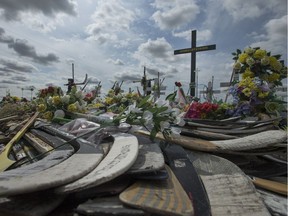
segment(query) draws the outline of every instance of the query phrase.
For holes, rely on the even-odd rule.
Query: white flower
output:
[[[79,99],[83,99],[84,97],[83,92],[80,90],[79,90],[75,93],[75,97]]]
[[[59,109],[54,112],[54,117],[64,118],[65,116],[65,114],[63,110]]]
[[[134,103],[128,106],[128,110],[126,111],[125,112],[126,116],[127,115],[131,113],[141,113],[142,112],[141,109],[140,110],[137,106],[136,108],[136,102],[134,102]]]
[[[181,129],[176,127],[171,127],[171,136],[174,137],[179,137],[181,132]]]
[[[145,124],[149,124],[153,123],[153,114],[149,111],[145,110],[142,117],[145,121]]]
[[[246,53],[249,55],[251,55],[256,51],[252,48],[248,47],[249,48],[245,48],[244,51]]]
[[[47,98],[47,103],[48,105],[52,105],[53,103],[53,99],[50,95],[48,99]]]
[[[172,117],[174,117],[178,116],[181,112],[179,108],[173,108],[172,107],[171,112]]]
[[[264,56],[261,60],[261,64],[265,66],[269,65],[270,61],[269,57],[268,56]]]
[[[250,66],[251,66],[255,64],[255,60],[251,57],[250,57],[246,59],[246,63]]]
[[[64,104],[69,104],[70,96],[71,95],[63,95],[65,96],[61,97],[61,102]]]
[[[164,130],[169,128],[170,127],[170,123],[167,121],[161,121],[160,124],[161,132],[165,131]]]
[[[173,123],[179,125],[180,126],[184,126],[185,125],[185,121],[184,120],[181,116],[177,116],[174,121]]]

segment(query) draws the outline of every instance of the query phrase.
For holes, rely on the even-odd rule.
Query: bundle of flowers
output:
[[[79,92],[76,87],[77,86],[73,86],[69,94],[63,95],[63,92],[60,87],[56,87],[50,86],[50,87],[43,89],[39,90],[38,95],[34,102],[37,106],[37,110],[41,113],[41,117],[45,119],[51,120],[55,115],[55,114],[60,117],[64,117],[64,111],[62,110],[67,110],[71,112],[78,112],[82,113],[86,111],[86,102],[84,101],[84,97],[83,92],[79,90]]]
[[[242,74],[242,81],[234,81],[234,85],[229,89],[229,93],[233,96],[233,104],[235,108],[228,111],[231,116],[253,116],[262,113],[277,113],[281,107],[282,102],[275,96],[275,87],[283,84],[281,80],[287,77],[287,69],[280,60],[280,55],[271,56],[271,53],[259,48],[252,48],[248,47],[242,52],[238,49],[234,54],[233,52],[235,62],[234,66],[234,70],[238,73]]]
[[[282,84],[281,80],[287,77],[287,69],[282,61],[280,61],[281,55],[271,55],[271,52],[267,52],[266,50],[258,48],[252,48],[248,47],[243,52],[237,48],[237,51],[232,54],[235,61],[234,68],[236,72],[242,74],[242,78],[244,79],[248,77],[252,78],[257,77],[261,80],[267,82],[272,87],[278,86]]]
[[[212,119],[214,120],[219,119],[223,119],[229,117],[229,113],[227,113],[227,109],[228,111],[232,106],[226,103],[224,103],[221,101],[212,103],[210,102],[204,102],[202,103],[197,101],[193,101],[190,105],[188,111],[186,112],[184,117],[186,118],[193,119]]]

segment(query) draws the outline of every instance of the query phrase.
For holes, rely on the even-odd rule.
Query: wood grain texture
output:
[[[271,215],[265,206],[262,201],[256,193],[256,191],[251,182],[247,177],[241,174],[228,175],[224,174],[213,175],[201,176],[202,180],[204,184],[210,201],[212,214],[214,216],[232,215],[251,216],[265,216]]]
[[[153,214],[183,216],[189,216],[194,215],[194,211],[190,200],[188,196],[177,179],[176,177],[167,165],[166,168],[170,176],[168,180],[164,181],[163,180],[159,181],[138,181],[121,193],[119,197],[122,202],[127,205],[136,208],[142,209]]]
[[[257,193],[255,188],[250,178],[245,175],[241,169],[231,162],[223,158],[211,154],[189,151],[187,150],[188,155],[200,176],[207,192],[210,201],[212,214],[218,216],[229,215],[248,215],[246,216],[255,215],[270,215],[262,200]]]

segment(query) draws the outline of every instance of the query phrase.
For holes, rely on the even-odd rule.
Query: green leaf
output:
[[[158,132],[154,127],[150,133],[150,138],[153,142]]]
[[[174,101],[176,97],[177,91],[174,91],[174,92],[168,95],[165,100],[172,101]]]
[[[139,101],[138,107],[141,108],[147,103],[150,97],[150,95],[145,96],[140,102]]]
[[[278,61],[281,57],[281,55],[273,55]]]
[[[242,53],[240,49],[235,50],[237,51],[237,54],[241,54]]]
[[[231,54],[235,56],[238,54],[234,52]]]

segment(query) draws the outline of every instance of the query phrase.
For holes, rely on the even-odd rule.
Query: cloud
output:
[[[160,0],[156,0],[152,5],[153,6],[157,9],[158,9],[152,16],[155,22],[159,27],[159,28],[163,30],[168,29],[178,29],[188,24],[187,23],[195,20],[197,15],[201,12],[199,8],[195,3],[194,1],[189,1],[181,0],[173,1],[169,0],[164,2]]]
[[[119,81],[123,81],[122,80],[126,82],[129,82],[138,81],[142,79],[142,77],[139,73],[135,74],[137,73],[128,72],[124,72],[122,73],[118,73],[114,75],[115,79]]]
[[[282,55],[286,53],[286,58],[287,56],[287,42],[285,47],[284,45],[283,47],[283,41],[287,41],[287,20],[288,16],[286,15],[278,19],[272,19],[265,24],[264,27],[267,33],[266,35],[261,34],[261,35],[254,34],[254,39],[257,39],[257,42],[251,44],[250,46],[253,47],[260,47],[264,49],[266,49],[272,52],[272,56],[274,54],[280,54]]]
[[[113,60],[114,59],[109,59],[108,58],[107,63],[111,63],[115,65],[124,65],[124,62],[119,59]]]
[[[9,48],[14,50],[18,55],[31,58],[34,62],[45,65],[48,65],[54,62],[59,62],[59,57],[52,53],[50,53],[46,55],[40,55],[38,54],[33,46],[28,45],[28,43],[26,40],[16,39],[14,43],[7,44]]]
[[[13,37],[5,35],[5,30],[4,29],[0,27],[0,43],[5,43],[10,44],[8,43],[13,43],[14,41]]]
[[[86,32],[89,36],[88,40],[97,40],[101,45],[109,41],[109,43],[117,41],[122,34],[128,37],[127,31],[129,31],[130,27],[136,16],[134,12],[124,7],[121,1],[117,0],[109,0],[111,1],[100,0],[98,3],[97,8],[92,17],[94,22],[86,27]]]
[[[134,56],[147,56],[152,58],[163,59],[168,58],[173,54],[173,50],[171,45],[167,42],[165,38],[161,37],[163,38],[158,38],[155,40],[148,39],[148,41],[144,43],[140,44],[137,51]]]
[[[11,79],[7,80],[1,80],[0,83],[3,84],[14,84],[12,85],[17,84],[21,84],[21,83],[16,81],[12,81]]]
[[[46,16],[52,17],[59,13],[68,14],[66,15],[75,16],[77,15],[76,8],[76,2],[71,0],[47,0],[43,1],[35,0],[27,0],[23,1],[13,0],[1,0],[0,3],[0,9],[2,9],[1,13],[4,18],[6,21],[19,20],[21,19],[21,14],[26,13],[24,12],[37,13],[41,13],[45,15]]]
[[[22,62],[17,61],[13,59],[7,58],[0,58],[0,71],[6,72],[23,73],[31,73],[34,71],[38,71],[38,69],[34,66],[30,64]]]
[[[8,44],[8,48],[12,49],[20,56],[28,57],[32,59],[35,62],[44,65],[48,65],[54,62],[59,62],[59,57],[52,53],[46,54],[48,55],[40,55],[38,54],[33,46],[29,45],[27,40],[18,39],[14,39],[13,37],[5,35],[5,30],[2,28],[0,28],[0,43],[4,43]]]
[[[212,32],[210,30],[206,29],[207,30],[197,30],[197,41],[207,41],[211,39],[212,37]],[[188,41],[191,41],[191,30],[187,30],[189,31],[185,31],[176,33],[174,32],[172,33],[174,37],[177,37],[184,38]]]
[[[99,84],[100,80],[98,78],[94,77],[90,77],[89,80],[89,84]]]
[[[280,14],[284,11],[285,13],[285,7],[283,7],[283,1],[259,0],[236,0],[232,1],[228,0],[220,0],[220,2],[219,2],[224,8],[233,18],[235,22],[237,22],[246,19],[252,19],[257,18],[267,13],[267,11],[271,11],[276,14]]]
[[[10,79],[12,80],[22,82],[26,82],[31,80],[27,79],[27,77],[21,76],[15,76]]]

